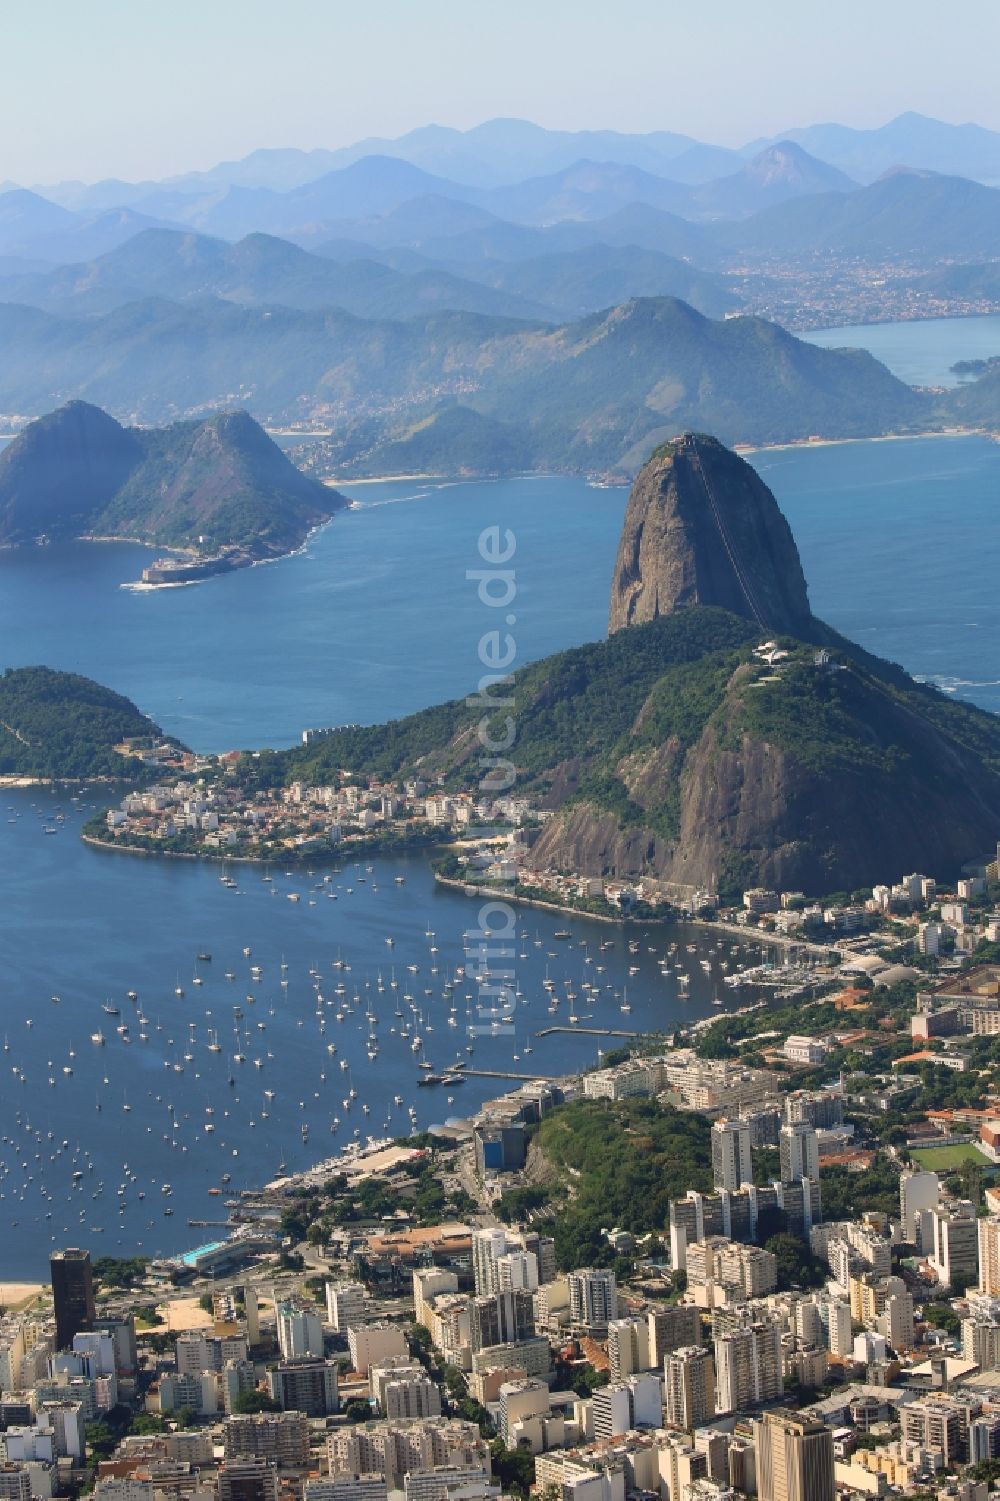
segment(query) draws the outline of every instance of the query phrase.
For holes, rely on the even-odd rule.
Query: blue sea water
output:
[[[828,348],[854,347],[867,350],[886,365],[899,378],[912,385],[953,387],[962,379],[949,368],[957,361],[988,358],[1000,355],[1000,314],[976,316],[847,326],[811,331],[798,335],[809,342]]]
[[[994,712],[1000,712],[1000,613],[997,608],[995,582],[1000,564],[1000,445],[981,437],[956,437],[860,443],[758,453],[750,459],[777,496],[798,543],[815,613],[870,650],[905,666],[912,673]]]
[[[0,554],[0,664],[41,662],[86,673],[129,695],[169,730],[200,750],[293,743],[308,725],[381,720],[466,691],[482,671],[476,655],[481,634],[496,624],[466,572],[483,567],[477,542],[483,528],[500,526],[516,536],[514,628],[519,663],[596,637],[604,630],[614,548],[624,506],[625,492],[592,488],[574,478],[431,486],[412,482],[346,487],[358,507],[338,516],[297,556],[186,588],[133,592],[118,585],[139,578],[150,551],[130,545],[69,543]]]

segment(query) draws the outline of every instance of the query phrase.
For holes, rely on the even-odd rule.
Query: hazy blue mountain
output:
[[[13,188],[0,194],[0,255],[23,261],[57,261],[63,258],[59,253],[64,241],[75,234],[81,221],[77,215],[27,189]]]
[[[732,218],[750,214],[787,200],[820,193],[854,191],[859,185],[838,169],[812,156],[793,142],[783,141],[766,148],[735,173],[705,184],[692,191],[689,209],[707,217]]]
[[[672,181],[692,185],[704,184],[729,175],[740,169],[743,159],[739,152],[727,148],[696,142],[687,147],[679,155],[666,158],[661,171]]]
[[[52,269],[51,263],[34,258],[0,254],[0,277],[32,275]]]
[[[706,229],[680,217],[643,204],[631,204],[603,218],[590,221],[567,222],[541,227],[515,224],[489,217],[481,226],[454,233],[433,234],[433,224],[421,214],[420,233],[411,240],[401,240],[396,243],[419,249],[422,254],[455,269],[493,260],[512,261],[577,250],[595,245],[632,246],[706,264],[717,256],[714,240]],[[405,204],[384,234],[391,241],[393,229],[400,233],[407,222]],[[349,226],[372,237],[382,235],[375,224]]]
[[[431,124],[395,139],[369,138],[335,153],[338,166],[374,153],[400,157],[436,174],[479,186],[516,183],[526,178],[556,173],[583,159],[635,166],[654,174],[670,176],[669,164],[690,152],[705,154],[700,163],[705,176],[698,176],[700,158],[695,153],[687,163],[684,181],[700,181],[734,168],[739,162],[738,154],[719,147],[705,147],[691,137],[667,131],[638,135],[602,130],[573,132],[550,130],[519,119],[492,119],[464,132]]]
[[[391,157],[408,162],[428,172],[468,186],[481,187],[496,186],[509,179],[489,161],[487,154],[480,154],[466,142],[465,132],[432,124],[417,128],[397,138],[369,137],[330,152],[327,170],[339,170],[371,155]],[[529,175],[531,170],[529,166],[520,172],[515,171],[515,178]]]
[[[495,227],[502,222],[486,208],[452,199],[439,194],[427,194],[410,199],[383,214],[357,219],[331,222],[325,227],[331,238],[310,244],[309,248],[320,254],[330,254],[330,246],[347,241],[382,248],[403,246],[419,249],[427,242],[434,242],[471,231]]]
[[[58,183],[35,187],[34,190],[50,201],[74,213],[92,215],[114,208],[131,206],[158,189],[158,183],[150,181],[127,182],[121,179],[107,178],[94,183],[86,183],[75,180],[66,180]]]
[[[321,148],[306,150],[295,148],[260,148],[239,159],[224,161],[205,171],[178,174],[164,179],[162,185],[175,191],[199,193],[225,186],[268,189],[281,192],[297,188],[347,164],[338,151]]]
[[[0,194],[0,243],[23,242],[40,235],[50,234],[73,227],[77,221],[71,213],[30,190],[15,188]]]
[[[638,468],[652,444],[677,427],[722,433],[728,441],[778,441],[781,430],[801,435],[873,431],[913,422],[927,404],[873,359],[858,351],[842,352],[837,363],[821,364],[805,352],[810,347],[775,325],[755,318],[709,321],[679,299],[638,299],[547,333],[515,337],[516,358],[499,359],[491,381],[468,404],[501,419],[521,423],[538,433],[552,467],[589,470],[612,467]]]
[[[272,200],[244,196],[262,193],[280,199],[368,159],[393,159],[423,171],[453,196],[510,186],[564,172],[582,160],[631,168],[678,184],[697,187],[737,174],[744,163],[765,148],[790,141],[859,182],[868,182],[899,165],[1000,182],[1000,133],[974,125],[952,125],[909,112],[874,130],[860,130],[832,123],[787,130],[770,140],[760,139],[736,151],[668,131],[637,135],[611,131],[554,131],[517,119],[492,119],[466,132],[430,124],[395,138],[369,138],[338,149],[263,148],[241,159],[151,182],[128,183],[111,179],[92,184],[69,181],[36,188],[35,193],[72,212],[92,215],[127,206],[158,220],[184,223],[234,238],[257,229],[288,234],[297,227]],[[384,202],[377,207],[334,207],[332,216],[343,218],[386,211]]]
[[[895,172],[854,193],[827,193],[794,200],[759,213],[743,223],[716,226],[716,243],[738,251],[778,255],[812,254],[825,252],[846,253],[864,258],[905,257],[911,260],[949,257],[964,260],[993,256],[1000,245],[1000,191],[966,179],[910,170]]]
[[[256,233],[234,244],[184,231],[154,230],[141,233],[111,253],[87,263],[62,267],[43,275],[0,277],[0,299],[73,314],[107,312],[146,297],[164,297],[178,302],[213,296],[249,306],[272,305],[309,309],[337,306],[366,317],[407,318],[442,307],[507,317],[550,317],[548,309],[517,294],[460,278],[445,269],[430,267],[408,275],[372,260],[356,259],[345,263],[316,256],[287,241]]]
[[[523,325],[474,314],[449,312],[407,322],[367,321],[335,308],[318,311],[249,308],[211,298],[183,304],[151,297],[99,316],[59,317],[31,307],[0,303],[0,410],[42,413],[70,394],[102,406],[124,422],[158,423],[216,410],[240,398],[258,418],[286,418],[323,405],[339,416],[387,401],[423,399],[471,381],[484,348],[517,332]]]
[[[520,296],[567,321],[640,297],[678,297],[709,317],[720,317],[741,307],[741,300],[727,288],[722,277],[697,270],[688,263],[662,253],[636,248],[595,245],[572,251],[556,252],[517,262],[488,262],[469,268],[468,273],[492,287]]]
[[[258,231],[313,240],[331,236],[325,226],[339,221],[363,219],[388,212],[410,199],[430,194],[460,198],[468,190],[395,158],[370,156],[287,193],[275,193],[267,189],[231,188],[219,197],[200,206],[187,217],[202,230],[232,238]]]
[[[704,264],[714,259],[716,254],[713,235],[710,230],[672,213],[666,212],[647,204],[633,203],[587,225],[556,226],[552,232],[554,238],[559,238],[566,249],[586,244],[599,243],[623,246],[632,245]]]
[[[865,130],[836,124],[820,124],[784,131],[778,139],[795,141],[813,155],[841,169],[856,180],[870,181],[892,168],[902,165],[988,181],[1000,181],[1000,133],[974,124],[953,125],[909,111],[877,128]],[[748,153],[766,143],[758,142],[747,148]]]
[[[178,174],[156,182],[127,183],[110,179],[97,183],[64,182],[37,189],[46,197],[73,210],[91,212],[134,202],[154,192],[201,198],[232,186],[285,193],[371,156],[390,157],[410,163],[429,173],[469,187],[490,188],[560,171],[583,159],[618,163],[690,183],[704,182],[739,168],[740,153],[720,146],[707,145],[685,135],[669,132],[634,135],[613,131],[551,131],[526,121],[497,119],[465,131],[436,125],[423,126],[396,138],[370,137],[338,149],[263,148],[237,160],[223,161],[206,170]]]
[[[631,165],[581,160],[554,174],[539,177],[482,194],[478,201],[502,219],[545,226],[569,220],[591,220],[605,217],[620,208],[641,203],[666,211],[682,212],[690,206],[691,189]]]
[[[17,190],[0,196],[0,254],[33,261],[59,263],[89,259],[116,247],[142,230],[160,225],[161,221],[125,208],[113,209],[94,215],[75,214],[26,190]]]

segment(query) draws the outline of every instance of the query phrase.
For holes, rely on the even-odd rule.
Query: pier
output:
[[[634,1039],[642,1035],[638,1032],[629,1030],[571,1025],[552,1025],[539,1030],[534,1035],[539,1038],[561,1033],[573,1035],[580,1035],[600,1037],[616,1037],[628,1039]]]
[[[462,1077],[472,1077],[493,1078],[523,1082],[543,1081],[556,1077],[537,1072],[527,1073],[498,1070],[463,1068]]]

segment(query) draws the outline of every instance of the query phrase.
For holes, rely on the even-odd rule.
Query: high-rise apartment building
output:
[[[699,1343],[701,1326],[699,1309],[689,1303],[650,1309],[647,1316],[649,1364],[651,1368],[662,1368],[666,1354],[674,1350]]]
[[[765,1319],[723,1330],[714,1339],[716,1379],[716,1409],[721,1414],[736,1412],[755,1404],[778,1398],[783,1390],[780,1333],[777,1321]]]
[[[803,1417],[795,1413],[781,1410],[767,1413],[753,1424],[756,1453],[758,1501],[835,1501],[833,1438],[832,1430],[820,1421]]]
[[[327,1282],[325,1290],[328,1321],[336,1332],[345,1335],[350,1325],[361,1323],[364,1318],[365,1287],[359,1282]]]
[[[324,1338],[321,1320],[315,1310],[294,1302],[290,1301],[277,1305],[277,1333],[280,1352],[284,1361],[306,1358],[322,1358],[324,1354]]]
[[[500,1290],[498,1262],[508,1251],[507,1232],[501,1228],[487,1228],[474,1231],[472,1238],[472,1256],[475,1291],[480,1296],[495,1294]]]
[[[610,1321],[616,1318],[618,1312],[615,1274],[609,1270],[584,1268],[570,1273],[567,1278],[570,1298],[570,1318],[574,1326],[596,1333],[604,1333]]]
[[[817,1133],[813,1126],[803,1120],[783,1125],[779,1133],[780,1176],[782,1183],[797,1183],[805,1179],[816,1181],[819,1177],[819,1154]]]
[[[711,1135],[712,1160],[714,1181],[716,1188],[735,1191],[745,1183],[752,1183],[751,1134],[749,1125],[743,1121],[723,1119],[714,1122]]]
[[[701,1345],[678,1349],[667,1355],[664,1364],[665,1388],[665,1420],[671,1426],[688,1430],[708,1423],[715,1417],[715,1371],[712,1353]]]
[[[978,1289],[981,1293],[994,1297],[1000,1297],[1000,1217],[990,1216],[978,1221],[979,1275]]]

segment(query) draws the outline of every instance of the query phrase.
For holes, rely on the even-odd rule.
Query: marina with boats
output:
[[[27,790],[6,793],[0,895],[12,917],[2,942],[17,945],[18,995],[5,1010],[0,1101],[0,1194],[8,1224],[17,1231],[16,1273],[37,1271],[53,1243],[84,1239],[100,1253],[174,1254],[190,1241],[188,1219],[218,1222],[227,1199],[242,1213],[241,1193],[328,1159],[472,1115],[500,1080],[560,1076],[589,1067],[640,1031],[674,1032],[762,993],[728,983],[781,956],[730,933],[692,924],[617,925],[522,908],[509,958],[486,961],[478,948],[474,901],[436,885],[428,862],[416,856],[357,861],[315,871],[150,860],[136,882],[131,862],[96,853],[74,837],[94,805],[86,793]],[[45,908],[30,902],[25,886],[50,893]],[[59,807],[61,838],[45,839]]]

